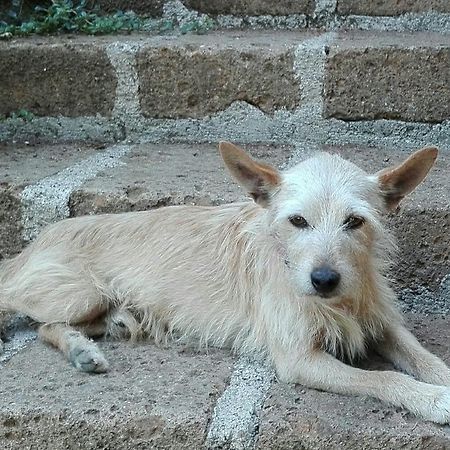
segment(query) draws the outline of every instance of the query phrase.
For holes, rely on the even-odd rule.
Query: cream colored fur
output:
[[[400,200],[420,183],[434,163],[437,153],[433,148],[423,149],[395,168],[371,176],[336,155],[321,154],[282,173],[265,164],[255,162],[241,150],[229,143],[221,143],[221,153],[232,174],[256,201],[213,207],[175,206],[151,211],[68,219],[47,227],[33,243],[14,259],[2,263],[0,271],[0,308],[23,312],[41,324],[40,335],[61,350],[76,367],[83,371],[100,372],[108,369],[108,364],[94,343],[86,337],[107,333],[118,336],[149,337],[160,343],[170,337],[197,339],[200,344],[231,348],[237,353],[259,353],[274,363],[280,379],[334,392],[369,395],[406,408],[426,419],[441,423],[450,422],[450,371],[444,363],[424,349],[404,327],[394,304],[395,296],[384,276],[395,248],[383,225],[382,212],[397,207]],[[352,359],[364,353],[369,344],[377,345],[380,352],[419,381],[407,375],[390,371],[368,372],[343,363],[337,357]],[[311,271],[325,263],[341,275],[340,284],[330,296],[319,296],[311,283]],[[364,223],[356,229],[347,229],[344,223],[351,216],[363,217]],[[302,215],[309,225],[301,230],[290,222],[292,215]]]

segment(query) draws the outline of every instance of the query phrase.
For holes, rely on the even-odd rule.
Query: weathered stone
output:
[[[207,40],[191,37],[164,45],[145,47],[137,54],[137,66],[140,79],[140,103],[143,114],[148,117],[161,118],[198,118],[223,110],[235,101],[245,101],[259,108],[268,114],[282,108],[293,110],[300,104],[300,89],[293,70],[293,50],[295,43],[292,35],[281,35],[275,42],[270,34],[249,37],[245,34],[234,37],[229,35],[216,35]]]
[[[324,116],[347,120],[361,120],[384,119],[424,122],[441,122],[450,119],[450,38],[441,37],[441,43],[432,44],[420,41],[420,36],[408,41],[403,37],[383,40],[375,38],[368,34],[365,43],[363,34],[353,39],[346,36],[332,50],[326,65],[324,93]]]
[[[373,16],[394,16],[406,13],[417,13],[431,11],[446,13],[450,13],[450,3],[446,0],[378,0],[372,1],[350,0],[338,0],[337,5],[337,13],[346,15],[349,14]]]
[[[25,40],[0,45],[0,115],[9,115],[19,110],[24,109],[41,116],[56,116],[60,115],[74,117],[85,115],[99,115],[110,116],[113,109],[117,82],[115,73],[104,50],[93,45],[73,45],[61,41],[52,45],[40,45],[39,41],[34,42]],[[46,44],[52,44],[51,40]]]
[[[72,193],[70,200],[71,216],[139,210],[147,210],[163,206],[183,204],[192,204],[208,206],[246,199],[245,193],[231,178],[225,169],[216,145],[144,145],[136,146],[131,154],[122,159],[124,164],[101,174]],[[291,152],[290,147],[257,146],[252,153],[256,158],[281,166],[286,162]]]
[[[111,370],[107,374],[94,376],[79,372],[67,363],[61,353],[40,343],[36,343],[13,358],[0,368],[0,394],[2,398],[0,410],[0,439],[4,450],[23,449],[81,449],[86,450],[104,448],[122,450],[133,448],[146,449],[174,449],[201,448],[205,438],[208,424],[216,399],[224,389],[233,361],[227,353],[211,349],[208,354],[196,352],[173,344],[170,349],[160,349],[149,343],[138,345],[111,342],[100,344],[111,364]]]
[[[68,145],[49,145],[36,147],[32,146],[2,145],[0,147],[0,230],[0,259],[11,257],[23,248],[24,242],[22,235],[23,228],[21,195],[24,188],[29,185],[38,181],[42,178],[61,170],[83,157],[96,151],[88,146]]]
[[[441,426],[419,420],[403,409],[390,407],[372,398],[339,395],[308,389],[301,386],[295,386],[278,383],[273,385],[262,412],[257,450],[268,449],[272,450],[291,449],[314,450],[329,449],[376,450],[400,448],[408,450],[424,449],[439,450],[450,447],[450,434]],[[448,317],[432,316],[411,316],[406,319],[414,333],[429,349],[449,363],[450,362]],[[371,360],[363,362],[362,366],[371,369],[391,370],[392,366],[371,354]]]
[[[205,13],[214,15],[227,14],[239,16],[248,15],[252,16],[267,15],[272,15],[276,16],[280,15],[303,14],[311,14],[314,9],[315,0],[281,0],[276,2],[269,0],[233,0],[224,2],[220,0],[182,0],[186,7]]]

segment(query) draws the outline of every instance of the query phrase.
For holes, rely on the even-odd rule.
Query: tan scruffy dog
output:
[[[383,274],[390,260],[393,244],[382,223],[382,213],[397,208],[400,201],[424,179],[437,157],[436,148],[424,148],[396,167],[371,175],[336,155],[320,154],[282,173],[270,166],[253,160],[244,151],[229,143],[221,142],[220,150],[226,165],[236,180],[250,193],[255,201],[212,207],[176,206],[145,212],[92,216],[64,220],[50,226],[22,254],[1,265],[0,306],[4,309],[20,311],[42,324],[39,329],[40,336],[61,350],[76,368],[89,372],[107,371],[108,364],[96,345],[88,337],[125,330],[130,337],[147,336],[158,342],[171,335],[197,338],[201,344],[231,347],[236,353],[261,353],[274,365],[281,380],[339,393],[369,395],[395,405],[402,406],[423,418],[440,423],[450,423],[450,370],[441,360],[424,349],[406,329],[394,305],[395,296]],[[337,357],[353,358],[362,353],[372,343],[381,354],[412,376],[392,371],[366,371],[347,365]]]

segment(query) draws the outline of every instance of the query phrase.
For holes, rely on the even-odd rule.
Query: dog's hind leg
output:
[[[101,373],[107,371],[109,366],[107,361],[96,344],[82,333],[79,329],[84,330],[93,334],[97,334],[102,329],[94,327],[94,324],[90,324],[86,327],[75,327],[62,323],[53,323],[40,326],[39,331],[39,336],[45,341],[51,344],[63,352],[67,359],[79,370],[85,372]],[[98,324],[99,328],[103,325]]]

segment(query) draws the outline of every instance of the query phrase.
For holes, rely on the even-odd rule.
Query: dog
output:
[[[20,255],[0,265],[0,305],[2,309],[24,313],[39,323],[39,337],[61,350],[74,367],[86,372],[104,372],[109,368],[106,359],[91,338],[105,334],[136,339],[144,336],[161,343],[171,336],[197,339],[200,344],[231,348],[236,354],[257,354],[267,359],[275,368],[280,380],[336,393],[372,396],[390,404],[406,408],[421,418],[439,423],[450,423],[450,371],[445,363],[422,347],[406,328],[395,306],[396,297],[385,275],[395,251],[395,246],[383,223],[383,214],[397,209],[401,201],[425,178],[435,161],[438,151],[430,147],[418,151],[396,166],[371,175],[336,155],[322,153],[282,172],[264,163],[255,161],[243,150],[228,142],[220,142],[219,147],[226,168],[254,200],[212,207],[172,206],[150,211],[71,218],[48,226]],[[392,371],[367,371],[347,364],[366,351],[369,345],[408,374]]]

